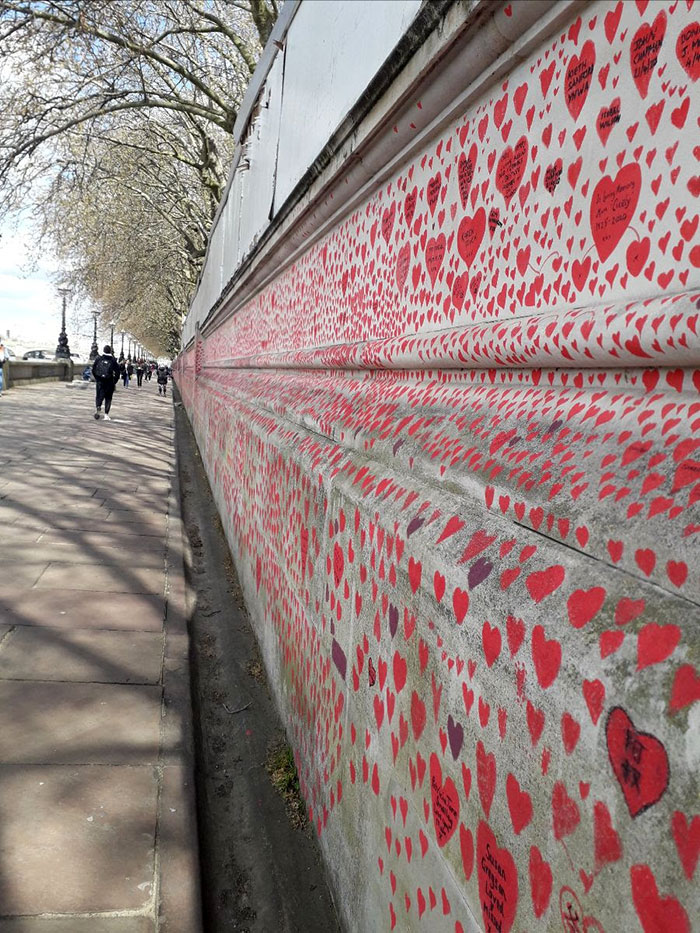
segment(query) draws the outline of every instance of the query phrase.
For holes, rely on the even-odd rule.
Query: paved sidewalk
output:
[[[111,422],[93,420],[94,389],[53,383],[11,389],[0,402],[0,933],[199,933],[199,892],[181,526],[173,437],[173,400],[159,398],[155,380],[115,392]]]

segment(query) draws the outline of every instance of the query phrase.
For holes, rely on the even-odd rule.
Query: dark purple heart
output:
[[[389,604],[389,627],[392,638],[395,636],[398,626],[399,616],[398,609],[391,604]]]
[[[448,715],[448,738],[453,759],[457,760],[463,744],[464,732],[462,725],[458,722],[454,721],[452,716]]]
[[[339,672],[345,681],[346,678],[347,664],[347,659],[343,650],[335,639],[333,639],[332,646],[332,658]]]
[[[468,585],[470,590],[472,590],[486,579],[493,569],[493,564],[486,557],[479,557],[471,566],[468,573]]]
[[[425,518],[421,516],[415,516],[409,523],[407,527],[407,537],[409,537],[423,525],[425,521]]]

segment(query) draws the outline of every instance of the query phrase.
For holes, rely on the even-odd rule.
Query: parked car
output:
[[[43,349],[33,349],[24,353],[22,360],[47,360],[52,361],[55,357],[54,351]]]

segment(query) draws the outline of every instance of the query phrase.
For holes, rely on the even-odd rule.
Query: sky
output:
[[[57,267],[49,257],[42,259],[37,268],[31,268],[27,250],[30,234],[28,228],[22,226],[17,231],[7,227],[0,228],[0,334],[8,346],[14,349],[16,345],[22,349],[46,348],[55,350],[61,326],[61,298],[54,283]],[[92,317],[84,310],[78,312],[71,306],[69,297],[67,307],[67,331],[71,352],[88,353],[92,340]]]

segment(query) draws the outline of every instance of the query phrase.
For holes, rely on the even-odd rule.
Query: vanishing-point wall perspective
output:
[[[700,685],[698,670],[700,486],[700,6],[690,0],[549,0],[321,3],[303,0],[284,5],[238,118],[236,158],[186,325],[174,374],[210,480],[344,925],[352,931],[690,931],[699,918]]]

